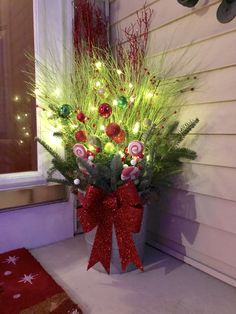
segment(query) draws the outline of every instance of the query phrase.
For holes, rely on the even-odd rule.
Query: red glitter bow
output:
[[[132,262],[135,266],[143,271],[144,270],[132,237],[132,233],[136,233],[140,231],[143,212],[143,207],[135,185],[131,181],[119,187],[114,193],[107,193],[102,189],[92,186],[88,187],[83,203],[83,207],[78,209],[78,213],[84,232],[88,232],[97,226],[97,230],[87,269],[93,267],[97,262],[101,262],[107,273],[110,273],[110,264],[112,249],[112,234],[113,224],[114,224],[122,268],[124,272],[128,264]]]

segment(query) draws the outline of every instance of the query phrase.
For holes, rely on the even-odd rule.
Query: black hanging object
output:
[[[199,0],[176,0],[182,5],[188,7],[194,7],[197,3]]]
[[[227,23],[231,21],[236,15],[236,0],[223,0],[218,8],[217,13],[217,18],[220,23]]]

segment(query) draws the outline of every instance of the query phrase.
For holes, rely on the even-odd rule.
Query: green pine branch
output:
[[[191,120],[182,126],[178,133],[177,134],[177,140],[176,145],[180,144],[189,132],[196,126],[199,121],[199,119],[197,118],[193,120]]]

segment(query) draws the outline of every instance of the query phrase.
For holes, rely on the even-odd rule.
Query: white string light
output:
[[[101,69],[102,65],[103,64],[99,61],[95,63],[96,68],[99,70]]]
[[[138,122],[136,122],[133,129],[133,133],[136,134],[137,134],[140,128],[140,123]]]
[[[59,88],[56,88],[54,91],[54,95],[57,97],[59,97],[61,93],[61,92]]]

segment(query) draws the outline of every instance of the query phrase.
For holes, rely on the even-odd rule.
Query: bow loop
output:
[[[101,189],[98,188],[91,185],[91,186],[88,187],[84,198],[82,204],[83,207],[79,208],[78,209],[78,213],[81,225],[82,225],[84,232],[88,232],[95,228],[99,223],[99,222],[101,215],[101,204],[103,197],[104,199],[105,192]]]
[[[135,207],[138,206],[138,207],[141,206],[141,200],[137,190],[135,186],[132,181],[128,181],[128,182],[118,188],[117,193],[120,200],[122,204],[128,204]]]

